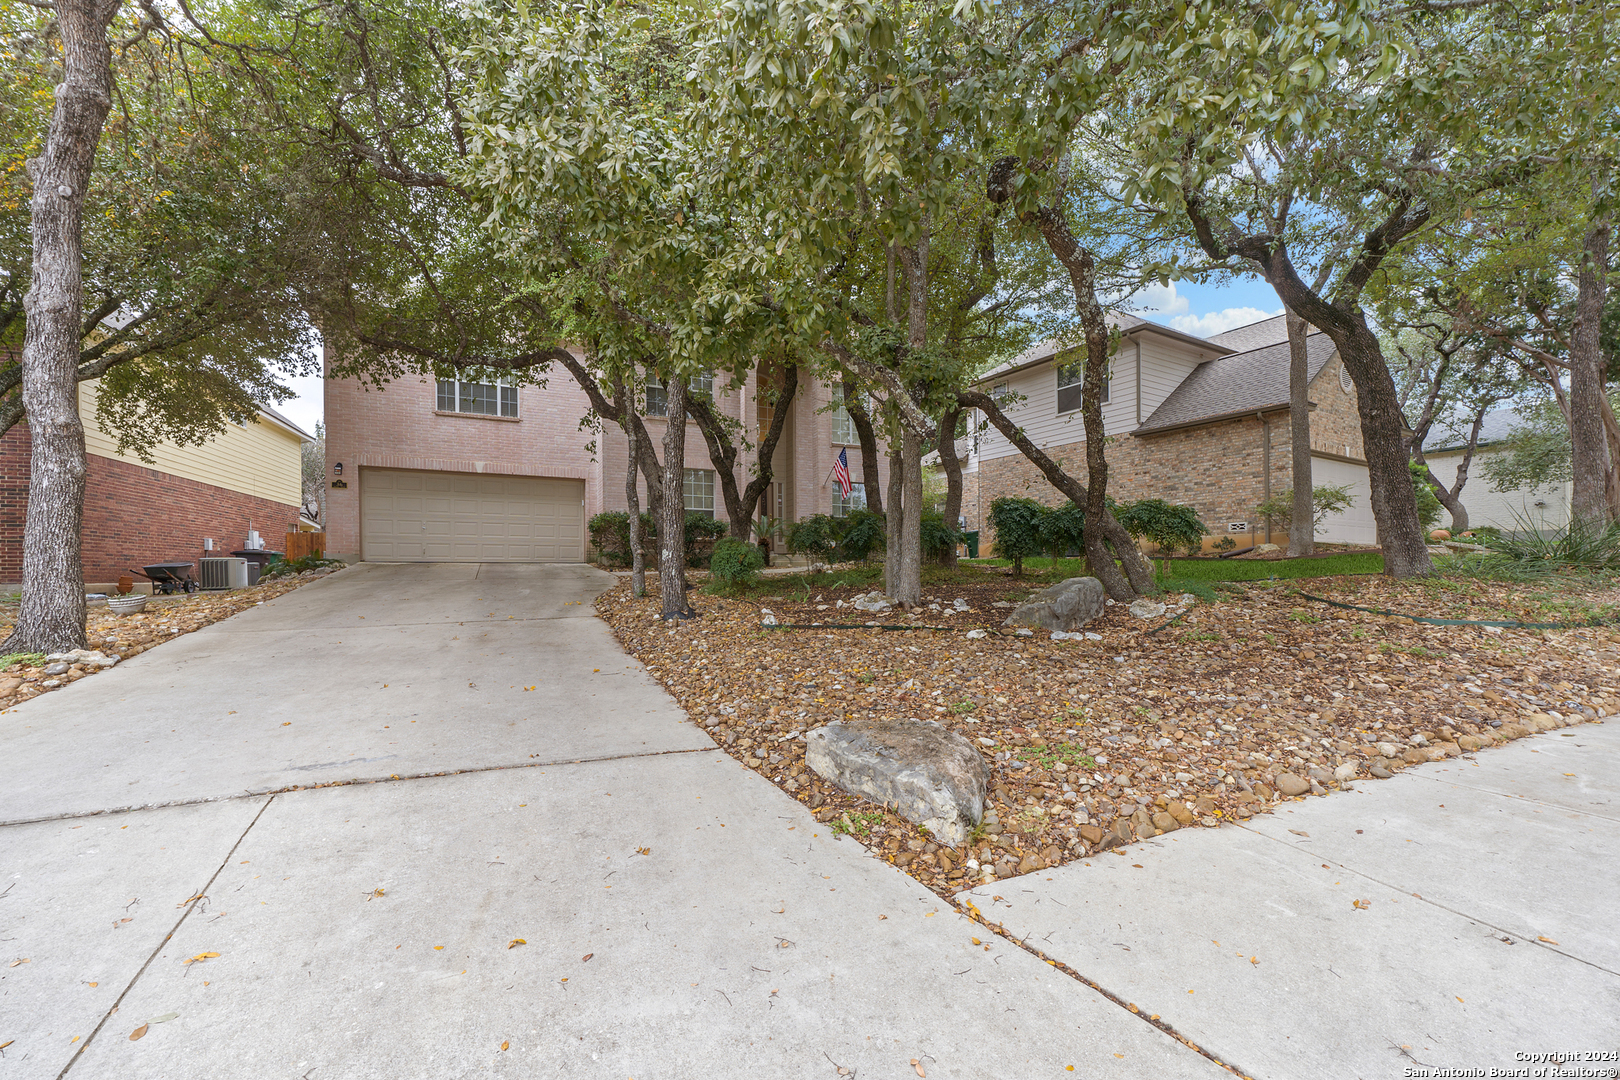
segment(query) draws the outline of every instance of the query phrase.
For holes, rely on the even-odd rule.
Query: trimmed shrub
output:
[[[710,558],[711,589],[732,588],[753,583],[764,565],[764,554],[758,545],[734,538],[728,537],[717,542]]]
[[[709,515],[693,511],[687,511],[684,525],[684,555],[686,566],[693,568],[701,568],[708,565],[717,541],[730,530],[727,523]]]
[[[631,561],[629,525],[629,516],[627,512],[616,511],[599,513],[591,518],[587,525],[592,544],[599,552],[603,563],[628,566]],[[641,516],[643,554],[649,566],[656,564],[656,554],[651,549],[651,540],[656,534],[655,524],[650,514],[643,512]]]
[[[840,530],[838,521],[829,515],[818,514],[790,525],[786,531],[787,548],[791,552],[803,554],[815,561],[830,561],[834,552],[838,548]]]
[[[865,561],[875,552],[883,550],[886,546],[886,520],[883,514],[868,510],[855,510],[844,519],[843,531],[839,541],[838,552],[840,559],[850,561]]]
[[[945,561],[953,547],[961,542],[962,534],[946,524],[941,513],[932,511],[926,511],[921,515],[920,528],[921,552],[923,559],[938,562]]]
[[[1166,559],[1177,550],[1192,551],[1201,547],[1203,538],[1209,531],[1191,506],[1171,504],[1161,499],[1144,499],[1115,508],[1115,515],[1125,529],[1135,538],[1146,539],[1155,544],[1165,553]]]
[[[995,549],[998,555],[1013,562],[1014,576],[1022,576],[1024,559],[1043,555],[1048,549],[1048,543],[1042,532],[1042,524],[1051,511],[1049,507],[1031,498],[1003,497],[992,501],[988,517],[989,522],[995,533]]]
[[[1049,510],[1040,523],[1039,532],[1046,545],[1046,552],[1054,558],[1068,557],[1071,552],[1084,554],[1085,509],[1070,501]]]

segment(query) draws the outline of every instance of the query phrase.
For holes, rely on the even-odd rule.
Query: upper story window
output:
[[[836,444],[855,445],[859,443],[859,433],[849,412],[844,403],[844,389],[842,383],[834,383],[831,388],[833,401],[836,405],[832,412],[832,442]]]
[[[649,370],[646,374],[645,416],[667,417],[668,413],[667,385],[662,377]],[[687,385],[690,391],[713,395],[713,373],[707,373],[689,378]]]
[[[1057,413],[1063,413],[1079,410],[1083,405],[1084,359],[1071,364],[1060,364],[1057,368]],[[1105,372],[1101,401],[1105,403],[1109,401],[1111,380]]]
[[[438,380],[436,404],[437,411],[512,418],[518,417],[518,388],[503,380],[488,382],[473,382],[457,380]]]

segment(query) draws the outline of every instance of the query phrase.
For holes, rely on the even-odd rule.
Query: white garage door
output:
[[[362,557],[370,562],[582,562],[584,558],[584,481],[500,475],[363,469],[361,473]]]
[[[1372,509],[1367,466],[1335,460],[1312,457],[1312,482],[1314,486],[1344,486],[1349,487],[1353,502],[1347,510],[1327,517],[1317,531],[1317,539],[1331,542],[1373,545],[1377,544],[1377,529]]]

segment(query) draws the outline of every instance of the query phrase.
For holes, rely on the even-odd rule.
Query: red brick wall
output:
[[[196,561],[203,556],[203,538],[214,538],[216,550],[209,555],[227,555],[244,544],[250,526],[259,531],[265,544],[274,548],[297,519],[298,508],[209,485],[118,460],[89,455],[83,529],[83,564],[86,583],[108,583],[129,569],[164,561]],[[28,497],[30,439],[25,425],[17,425],[0,440],[0,582],[12,587],[21,581],[22,540]]]

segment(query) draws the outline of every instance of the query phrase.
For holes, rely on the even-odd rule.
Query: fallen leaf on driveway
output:
[[[587,962],[591,960],[595,953],[586,953],[582,958],[582,962]]]
[[[183,961],[183,964],[188,965],[199,962],[202,962],[212,958],[217,958],[220,954],[216,952],[204,952],[195,955]]]
[[[1293,829],[1288,830],[1291,834],[1309,838],[1309,833],[1304,831]]]
[[[509,1041],[503,1041],[500,1047],[500,1051],[505,1051],[509,1049]]]
[[[516,938],[510,941],[507,947],[509,949],[513,948],[517,946],[527,944],[526,939]]]
[[[27,963],[31,962],[30,959],[24,958],[12,961],[8,966],[13,968],[21,964]]]
[[[919,1077],[926,1077],[926,1074],[918,1059],[911,1059],[910,1062]]]
[[[1546,943],[1557,945],[1559,943],[1553,939],[1545,936],[1538,936],[1537,940]]]
[[[1353,907],[1357,909],[1367,909],[1371,907],[1371,901],[1367,899],[1359,899],[1353,901]]]
[[[176,1012],[169,1012],[152,1018],[146,1023],[151,1024],[155,1024],[167,1022],[178,1017],[180,1015]]]
[[[644,856],[650,856],[650,847],[642,847],[637,849],[637,854]]]
[[[135,1029],[128,1037],[130,1041],[136,1041],[143,1037],[148,1031],[148,1024],[143,1024]]]

